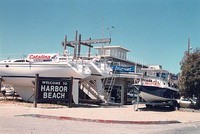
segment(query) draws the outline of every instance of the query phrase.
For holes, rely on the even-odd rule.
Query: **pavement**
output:
[[[82,105],[70,108],[67,107],[67,106],[51,104],[38,104],[38,108],[34,108],[34,104],[30,103],[21,102],[13,100],[0,100],[0,116],[21,116],[29,118],[42,118],[54,120],[68,120],[88,122],[104,123],[125,124],[164,124],[181,123],[200,122],[200,112],[196,112],[192,110],[188,111],[183,109],[181,110],[171,111],[165,108],[159,109],[151,109],[147,108],[143,105],[139,105],[139,110],[135,111],[133,105],[117,106],[111,106],[101,107],[94,105]]]

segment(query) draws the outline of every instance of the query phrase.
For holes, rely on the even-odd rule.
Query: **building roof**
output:
[[[150,71],[160,73],[169,73],[169,71],[161,69],[157,69],[149,68],[143,68],[140,70],[145,71]]]
[[[111,48],[117,48],[122,49],[128,52],[129,52],[131,51],[123,47],[119,46],[104,46],[103,47],[104,48],[108,49],[109,48],[113,49]],[[93,48],[97,49],[102,49],[102,47],[102,46],[98,46]]]

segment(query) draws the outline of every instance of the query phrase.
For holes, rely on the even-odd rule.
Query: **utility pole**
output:
[[[190,52],[190,48],[191,50],[190,43],[190,38],[188,38],[188,55]]]

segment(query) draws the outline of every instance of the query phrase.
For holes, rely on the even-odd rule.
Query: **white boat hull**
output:
[[[150,102],[163,101],[167,101],[172,99],[160,97],[155,95],[146,93],[147,92],[140,92],[140,94],[141,98],[143,98],[146,102]]]
[[[140,85],[136,85],[137,89],[140,93],[139,92],[139,96],[147,102],[156,102],[167,101],[177,99],[179,97],[178,90],[174,88],[168,87],[164,87],[150,86]]]
[[[19,87],[21,86],[14,86],[15,91],[16,91],[23,100],[27,102],[33,102],[34,100],[34,88],[33,87],[23,86]]]
[[[33,101],[33,91],[35,78],[35,74],[39,74],[39,76],[44,77],[72,77],[76,79],[80,79],[85,78],[91,75],[91,73],[90,69],[86,67],[82,69],[82,65],[72,65],[72,66],[66,62],[39,62],[33,62],[35,63],[28,62],[18,63],[12,62],[14,63],[0,63],[0,75],[3,79],[4,84],[8,84],[12,85],[17,92],[23,100],[28,101]],[[77,85],[73,85],[73,87],[77,87]],[[78,90],[78,87],[77,89],[73,88],[73,90]],[[78,84],[78,82],[75,83]]]

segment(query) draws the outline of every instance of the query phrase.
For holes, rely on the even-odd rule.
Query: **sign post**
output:
[[[0,77],[0,94],[1,92],[2,81],[2,77]]]
[[[73,77],[70,77],[71,82],[70,87],[68,93],[69,91],[69,95],[68,106],[70,109],[72,106],[72,99],[73,99],[72,95],[73,83],[72,85],[73,81]]]
[[[2,78],[0,76],[0,87],[1,89],[1,84]]]
[[[37,108],[38,95],[38,91],[39,85],[38,86],[39,82],[39,74],[35,74],[35,81],[34,94],[34,107]]]

